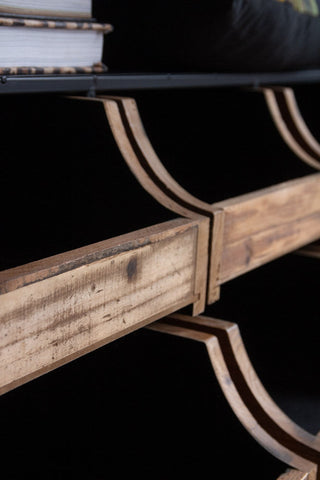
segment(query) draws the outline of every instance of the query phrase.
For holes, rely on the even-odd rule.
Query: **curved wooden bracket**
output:
[[[96,99],[102,101],[109,124],[120,151],[128,166],[139,182],[160,204],[178,214],[191,219],[198,218],[209,220],[200,224],[200,242],[203,246],[199,252],[198,262],[204,264],[202,270],[205,274],[207,283],[208,269],[208,262],[210,265],[210,246],[214,233],[212,209],[210,205],[198,199],[190,194],[177,183],[165,168],[154,150],[145,132],[135,100],[131,98],[121,97],[105,97],[101,96]],[[207,299],[205,294],[200,302],[194,306],[194,312],[204,310]]]
[[[207,276],[208,280],[207,303],[211,304],[220,298],[220,287],[216,281],[220,266],[223,237],[224,219],[223,209],[205,202],[195,197],[185,190],[167,171],[153,148],[144,129],[135,100],[131,98],[119,97],[96,97],[103,102],[104,108],[115,139],[122,154],[130,169],[144,188],[165,207],[188,218],[202,217],[209,219],[208,231],[203,236],[207,235]]]
[[[318,467],[320,463],[320,445],[319,438],[305,431],[290,419],[276,404],[267,393],[259,379],[249,359],[237,325],[235,324],[207,317],[190,317],[179,314],[175,314],[165,319],[151,324],[148,328],[154,330],[195,340],[205,343],[213,369],[224,394],[235,414],[246,429],[266,450],[291,467],[308,474],[310,480],[319,479]]]
[[[169,173],[157,155],[145,131],[135,100],[131,98],[107,96],[80,97],[80,99],[100,102],[103,106],[115,140],[126,163],[143,188],[163,206],[178,214],[191,219],[203,219],[200,235],[202,258],[197,257],[202,264],[202,271],[206,273],[207,290],[193,313],[198,314],[203,311],[205,303],[211,304],[219,299],[221,285],[226,282],[283,254],[296,249],[319,238],[319,193],[320,175],[316,174],[237,197],[213,204],[209,204],[195,197],[185,190]],[[297,208],[296,199],[303,196],[304,199]],[[283,223],[282,209],[286,211],[287,221]]]
[[[297,104],[294,92],[291,88],[283,87],[269,87],[260,89],[263,93],[273,120],[280,134],[291,150],[302,160],[310,166],[320,171],[320,144],[314,137],[310,131],[303,118]]]
[[[186,218],[207,219],[207,222],[202,222],[202,230],[200,234],[202,243],[207,245],[201,250],[207,252],[201,261],[206,263],[206,269],[208,281],[218,275],[216,273],[219,267],[221,245],[221,237],[223,221],[222,209],[215,207],[193,196],[180,185],[170,174],[164,166],[155,151],[145,131],[136,103],[133,98],[109,96],[99,96],[95,97],[70,97],[84,100],[97,101],[102,103],[114,138],[125,161],[132,172],[144,189],[161,204],[166,208]],[[205,301],[212,303],[218,299],[220,294],[220,288],[217,284],[213,288],[209,288]],[[198,313],[204,309],[204,302],[198,309]],[[216,253],[212,259],[212,251]]]
[[[141,185],[161,204],[170,210],[182,216],[189,218],[199,218],[199,216],[212,217],[212,209],[211,205],[193,196],[188,192],[170,175],[157,155],[145,131],[135,100],[129,97],[101,96],[95,97],[70,97],[83,100],[97,101],[102,103],[111,129],[115,140],[127,164]]]

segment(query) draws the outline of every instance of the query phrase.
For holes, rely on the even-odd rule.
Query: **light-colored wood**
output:
[[[102,103],[112,132],[121,153],[131,171],[146,191],[165,207],[184,217],[194,219],[202,219],[200,237],[202,246],[198,249],[199,255],[197,262],[198,278],[200,283],[207,282],[210,234],[212,227],[212,217],[210,205],[192,196],[177,183],[164,167],[152,146],[147,136],[142,123],[135,100],[131,98],[123,97],[100,96],[96,97],[69,97],[78,100],[86,100]],[[200,296],[198,301],[193,304],[193,315],[202,313],[206,304],[206,293]]]
[[[133,98],[109,96],[85,97],[81,97],[73,96],[72,99],[98,102],[102,104],[115,140],[124,159],[134,175],[142,186],[162,205],[180,215],[189,218],[197,218],[202,215],[206,217],[212,215],[210,204],[206,203],[192,195],[179,185],[166,169],[153,148],[144,128],[138,109],[136,102]]]
[[[316,174],[287,182],[254,192],[213,204],[209,204],[191,195],[178,184],[164,167],[149,141],[141,120],[136,103],[133,99],[124,97],[96,97],[91,100],[102,103],[112,131],[123,157],[140,184],[160,203],[170,210],[188,218],[207,218],[209,222],[208,226],[203,226],[203,257],[198,259],[198,265],[202,265],[201,272],[209,279],[206,299],[202,297],[194,306],[193,314],[197,315],[203,311],[206,302],[210,304],[218,300],[220,295],[220,286],[224,283],[281,256],[293,251],[320,238],[320,175]]]
[[[306,472],[301,472],[297,470],[289,469],[283,474],[279,476],[277,480],[312,480],[312,475]]]
[[[178,219],[115,238],[77,250],[2,272],[0,278],[0,393],[5,392],[31,379],[171,312],[198,301],[201,288],[205,290],[206,284],[201,286],[197,277],[196,263],[199,256],[199,222],[183,219]]]
[[[212,236],[210,240],[211,247],[210,252],[208,277],[208,288],[207,301],[209,305],[219,300],[220,296],[220,284],[219,282],[220,274],[222,253],[224,249],[223,240],[224,242],[224,228],[225,214],[223,209],[215,208],[217,209],[213,209],[214,213],[213,221]]]
[[[193,315],[200,315],[205,309],[207,301],[208,262],[209,254],[210,254],[209,243],[210,220],[204,217],[200,217],[197,219],[198,231],[195,264],[195,282],[194,291],[197,296],[194,301],[192,311]]]
[[[201,281],[206,281],[207,277],[209,248],[209,234],[210,222],[208,218],[208,205],[190,194],[178,184],[164,167],[151,144],[144,129],[135,100],[131,98],[119,97],[106,97],[100,96],[95,99],[102,102],[114,137],[125,161],[142,186],[162,205],[178,214],[188,218],[197,218],[207,219],[202,224],[202,232],[201,236],[202,248],[198,250],[204,254],[198,258],[199,270],[201,265],[202,276]],[[205,309],[206,296],[202,296],[194,305],[194,316],[200,313]]]
[[[148,328],[173,335],[181,336],[205,343],[211,363],[223,392],[235,414],[248,431],[264,448],[289,466],[310,474],[309,478],[316,479],[316,474],[320,460],[320,445],[319,438],[307,432],[296,424],[281,410],[267,393],[259,379],[249,359],[238,328],[236,324],[203,316],[197,317],[191,317],[179,314],[174,314],[167,318],[151,324]]]
[[[269,87],[260,89],[263,93],[272,118],[281,136],[292,151],[303,161],[315,169],[320,170],[320,145],[314,137],[305,123],[297,104],[294,92],[291,88],[283,87]]]
[[[293,251],[319,238],[320,234],[320,174],[315,174],[290,181],[255,192],[214,204],[213,207],[222,209],[225,215],[224,220],[223,245],[218,283],[221,284],[262,265],[274,259]]]

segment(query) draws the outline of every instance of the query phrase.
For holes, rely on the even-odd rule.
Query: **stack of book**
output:
[[[0,0],[0,75],[17,74],[97,73],[106,71],[107,67],[103,62],[103,55],[104,35],[112,31],[114,27],[107,23],[98,23],[92,16],[92,9],[91,0]]]

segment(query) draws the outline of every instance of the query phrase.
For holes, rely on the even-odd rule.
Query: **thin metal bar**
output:
[[[320,69],[291,72],[269,73],[134,73],[113,73],[89,75],[33,75],[13,75],[0,77],[0,94],[16,93],[83,92],[102,92],[126,90],[192,88],[233,87],[256,87],[264,85],[280,85],[285,86],[289,85],[320,82]]]

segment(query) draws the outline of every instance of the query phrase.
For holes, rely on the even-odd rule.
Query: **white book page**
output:
[[[79,67],[90,66],[101,61],[102,57],[103,41],[103,33],[92,30],[45,29],[37,28],[5,27],[0,27],[0,68],[13,67],[66,67],[77,66]]]
[[[0,12],[14,13],[21,14],[30,12],[31,13],[41,15],[41,14],[46,15],[51,13],[53,15],[69,15],[91,17],[91,0],[19,0],[0,0]]]

